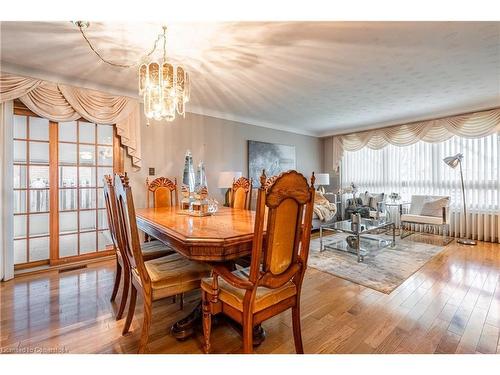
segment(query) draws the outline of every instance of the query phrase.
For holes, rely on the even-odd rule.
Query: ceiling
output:
[[[174,62],[183,64],[192,75],[191,101],[186,109],[191,112],[317,136],[325,136],[479,110],[500,106],[500,22],[240,22],[236,23],[181,23],[169,25],[168,54]],[[69,22],[1,22],[1,70],[137,97],[137,70],[112,67],[100,61],[91,51],[74,25]],[[115,62],[128,63],[138,61],[151,46],[162,27],[159,23],[109,23],[91,22],[87,35],[104,57]]]

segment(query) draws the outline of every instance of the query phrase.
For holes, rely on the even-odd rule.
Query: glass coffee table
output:
[[[353,224],[351,220],[347,220],[325,224],[320,226],[320,253],[326,249],[330,249],[348,252],[356,254],[358,258],[358,262],[362,262],[365,256],[369,251],[395,245],[395,223],[386,219],[373,219],[361,218],[360,223]],[[337,239],[324,245],[323,232],[324,230],[350,234],[344,239]],[[372,233],[378,230],[387,229],[392,228],[392,241],[383,239],[378,239],[365,236],[367,234]]]

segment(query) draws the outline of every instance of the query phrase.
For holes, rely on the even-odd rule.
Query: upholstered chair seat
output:
[[[440,225],[445,224],[442,217],[437,217],[418,215],[407,214],[403,214],[402,216],[401,214],[401,221],[405,222],[409,222],[421,224],[425,224]]]
[[[175,251],[167,245],[164,244],[158,241],[154,241],[141,244],[141,250],[145,261],[165,256],[171,254],[175,253]]]
[[[153,291],[153,300],[154,300],[196,289],[200,287],[200,279],[209,275],[211,269],[205,264],[191,261],[176,253],[174,254],[148,261],[144,263],[150,278]]]
[[[296,285],[290,281],[279,288],[273,289],[262,287],[257,288],[255,300],[252,312],[254,313],[258,312],[296,295],[297,291]],[[245,294],[245,289],[237,288],[232,285],[225,280],[220,278],[218,282],[219,288],[217,298],[236,309],[243,312],[243,301]],[[201,288],[209,294],[213,293],[213,277],[203,278],[201,284]],[[231,272],[236,276],[243,279],[248,279],[250,274],[250,267]]]

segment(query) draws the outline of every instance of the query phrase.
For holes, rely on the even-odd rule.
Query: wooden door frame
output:
[[[49,206],[49,259],[18,264],[13,266],[15,270],[22,270],[45,265],[54,266],[77,262],[109,256],[115,253],[111,246],[108,250],[99,251],[78,255],[59,258],[59,158],[58,151],[59,147],[58,130],[58,122],[49,121],[49,197],[50,201]],[[113,154],[113,163],[112,168],[114,173],[122,173],[124,170],[124,151],[117,133],[116,126],[113,126],[113,142],[112,146]],[[20,100],[16,99],[14,102],[14,115],[36,117],[43,118],[33,112],[24,105]],[[83,117],[74,121],[87,121]],[[100,210],[96,207],[96,216]],[[99,231],[96,227],[96,236]],[[98,197],[96,197],[96,206],[98,201]],[[97,154],[96,156],[96,168],[97,166]],[[25,236],[29,237],[28,231]],[[79,227],[77,232],[80,233]],[[96,186],[98,184],[96,179]]]

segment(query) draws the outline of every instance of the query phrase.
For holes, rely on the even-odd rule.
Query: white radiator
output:
[[[462,212],[450,212],[450,235],[456,237],[465,237],[483,241],[500,243],[500,212],[483,213],[479,212],[472,212],[468,213],[467,222],[467,233],[465,233],[464,222],[464,216]]]

